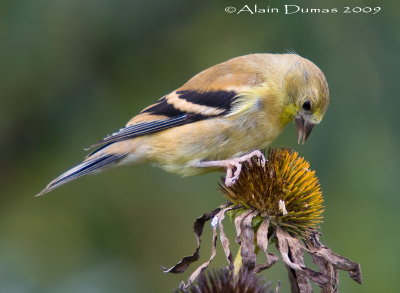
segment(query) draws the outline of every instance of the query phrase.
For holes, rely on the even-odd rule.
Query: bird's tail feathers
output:
[[[114,164],[123,159],[128,154],[106,154],[98,156],[91,159],[86,160],[80,164],[70,169],[52,181],[39,193],[35,196],[40,196],[55,189],[64,184],[81,177],[88,174],[93,173],[96,171],[100,171],[100,169],[109,165]]]

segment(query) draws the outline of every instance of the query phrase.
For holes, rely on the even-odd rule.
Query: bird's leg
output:
[[[238,158],[234,158],[226,160],[208,161],[200,162],[194,165],[194,167],[221,167],[226,168],[226,172],[225,185],[229,187],[233,185],[238,179],[240,175],[242,167],[242,162],[247,162],[252,163],[251,159],[255,156],[259,158],[261,164],[264,166],[266,161],[264,156],[262,152],[257,150]]]

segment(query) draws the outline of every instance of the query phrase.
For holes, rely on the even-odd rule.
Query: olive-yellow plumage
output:
[[[310,61],[295,54],[252,54],[235,58],[209,68],[196,75],[178,89],[166,95],[131,119],[126,126],[93,146],[98,148],[87,156],[82,163],[64,173],[50,183],[39,195],[46,193],[63,184],[87,174],[96,172],[114,164],[136,163],[145,161],[153,163],[168,171],[185,176],[198,174],[211,171],[217,168],[225,167],[229,170],[227,177],[234,178],[240,174],[240,161],[236,158],[257,150],[266,148],[281,132],[286,124],[295,120],[297,125],[299,143],[304,143],[313,127],[322,120],[329,103],[329,94],[327,82],[321,70]]]

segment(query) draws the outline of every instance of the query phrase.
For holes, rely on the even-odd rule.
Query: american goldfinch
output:
[[[224,168],[227,170],[226,185],[233,185],[240,174],[241,163],[255,155],[264,159],[260,149],[266,148],[281,132],[286,124],[294,120],[297,126],[298,143],[304,143],[309,135],[314,125],[320,123],[327,109],[329,101],[329,90],[324,74],[314,63],[296,54],[251,54],[234,58],[206,69],[195,76],[178,89],[164,96],[132,118],[125,126],[92,146],[96,149],[89,154],[82,163],[70,169],[52,181],[38,195],[46,193],[68,182],[88,174],[94,173],[113,165],[144,162],[151,162],[168,171],[185,176],[195,175]]]

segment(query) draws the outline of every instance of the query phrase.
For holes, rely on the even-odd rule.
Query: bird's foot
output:
[[[259,160],[259,162],[262,166],[266,166],[265,165],[266,160],[264,155],[261,151],[257,150],[238,158],[231,159],[226,162],[230,163],[227,168],[227,174],[225,180],[225,184],[227,187],[231,186],[235,184],[239,178],[241,171],[243,162],[247,162],[251,165],[253,163],[252,158],[256,156]]]
[[[210,161],[200,162],[195,165],[195,167],[222,167],[226,169],[225,185],[229,187],[235,184],[239,178],[242,168],[242,164],[245,162],[252,164],[252,158],[257,157],[261,165],[264,167],[266,160],[262,152],[257,150],[238,158],[228,159],[229,160]]]

